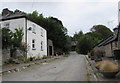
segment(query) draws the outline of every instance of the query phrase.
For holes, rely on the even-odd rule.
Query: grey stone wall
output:
[[[2,56],[1,55],[0,57],[2,57],[2,63],[3,65],[4,63],[4,62],[8,60],[9,58],[10,60],[10,50],[8,49],[3,49],[2,52]]]
[[[52,55],[54,55],[54,48],[52,40],[48,39],[48,47],[47,45],[48,53],[47,54],[49,57],[50,53],[50,48],[49,48],[51,45],[52,49]]]
[[[0,49],[0,66],[2,66],[2,49]]]

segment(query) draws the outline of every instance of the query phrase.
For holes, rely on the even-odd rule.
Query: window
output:
[[[41,35],[43,38],[43,29],[41,29]]]
[[[36,27],[33,23],[32,28],[32,32],[35,33],[36,33],[35,29]]]
[[[10,23],[6,22],[5,24],[4,22],[4,27],[7,28],[11,27],[10,26]]]
[[[35,50],[35,39],[33,39],[32,42],[32,50]]]
[[[43,51],[43,41],[41,41],[41,51]]]

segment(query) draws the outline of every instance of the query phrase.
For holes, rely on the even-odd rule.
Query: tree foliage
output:
[[[15,29],[15,32],[12,32],[10,29],[6,28],[2,28],[2,35],[1,33],[2,37],[2,49],[8,49],[9,47],[11,56],[14,56],[14,52],[15,53],[17,49],[24,51],[26,51],[27,47],[26,46],[22,44],[23,34],[24,36],[23,31],[23,29],[18,28],[20,29]]]
[[[77,47],[77,52],[81,54],[86,54],[91,50],[93,45],[92,38],[92,37],[88,35],[85,35],[81,37],[78,42]]]
[[[76,32],[73,37],[73,40],[78,41],[78,40],[83,34],[84,33],[80,30],[78,33]]]
[[[97,25],[93,26],[90,30],[91,30],[91,33],[92,31],[95,36],[97,35],[101,41],[101,39],[104,39],[112,34],[112,31],[110,29],[103,25]]]
[[[1,33],[2,37],[1,35],[2,39],[2,49],[6,49],[10,47],[12,42],[11,39],[13,36],[12,30],[11,32],[8,28],[2,28],[2,35]]]
[[[47,38],[52,40],[54,45],[55,51],[58,52],[68,52],[69,48],[68,50],[68,42],[67,37],[68,39],[67,33],[67,29],[63,26],[62,21],[61,22],[58,18],[52,17],[44,17],[43,14],[40,14],[36,11],[34,11],[31,13],[25,15],[29,18],[27,19],[29,19],[41,26],[47,30]]]
[[[23,29],[18,28],[20,29],[15,29],[15,32],[13,32],[13,38],[11,39],[13,47],[16,47],[14,48],[19,47],[20,47],[24,33],[23,35]]]
[[[76,34],[72,37],[75,38],[79,39],[78,40],[77,48],[77,52],[83,54],[87,54],[87,52],[88,52],[98,43],[103,39],[111,35],[112,33],[112,31],[110,29],[103,25],[97,25],[93,26],[90,30],[91,31],[85,34],[80,35],[82,34]]]

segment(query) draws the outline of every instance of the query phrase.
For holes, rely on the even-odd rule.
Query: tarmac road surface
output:
[[[32,66],[31,67],[18,72],[11,73],[6,75],[3,75],[2,80],[5,81],[86,81],[87,69],[86,70],[85,60],[86,60],[84,56],[85,55],[80,55],[75,52],[71,52],[69,57],[68,57],[64,59],[59,59],[48,63],[44,63],[40,65],[36,65]]]

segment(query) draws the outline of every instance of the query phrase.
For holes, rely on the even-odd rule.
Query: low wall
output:
[[[2,59],[2,63],[3,65],[5,61],[9,59],[10,59],[10,50],[8,49],[3,49],[2,52],[2,56],[0,56]]]

